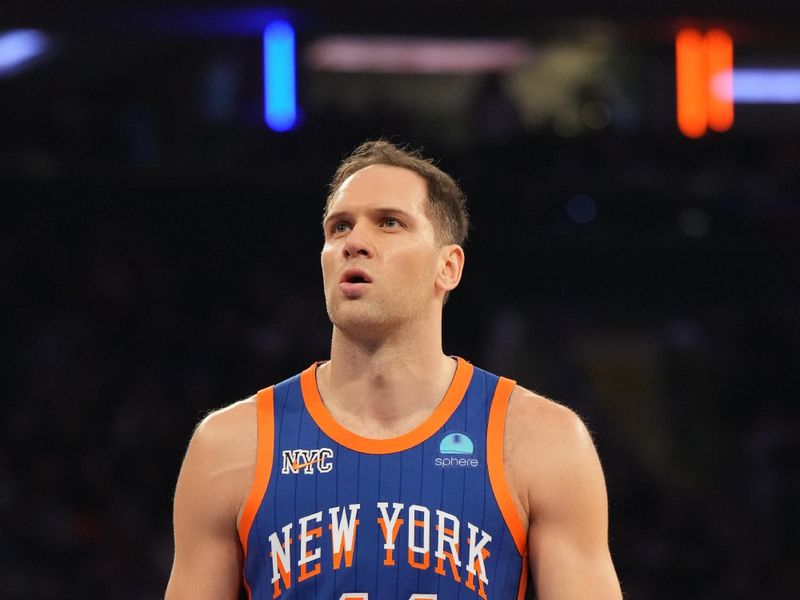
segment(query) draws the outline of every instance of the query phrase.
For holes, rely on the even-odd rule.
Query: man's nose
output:
[[[372,240],[367,230],[367,225],[360,223],[356,223],[347,235],[343,249],[343,251],[346,257],[364,256],[367,257],[372,256],[373,250]]]

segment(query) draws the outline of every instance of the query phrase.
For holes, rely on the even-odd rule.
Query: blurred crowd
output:
[[[327,181],[340,157],[362,139],[388,129],[422,145],[462,182],[470,200],[474,224],[463,283],[445,309],[445,349],[577,409],[593,431],[609,482],[611,549],[628,599],[791,599],[800,586],[800,412],[795,398],[800,387],[800,290],[791,266],[800,251],[800,145],[790,139],[770,140],[753,155],[751,140],[730,137],[692,145],[674,135],[601,133],[573,140],[549,135],[475,136],[473,144],[452,150],[384,113],[379,122],[320,119],[287,138],[209,125],[189,132],[162,131],[135,110],[105,146],[88,139],[53,158],[54,143],[32,133],[27,151],[14,153],[19,170],[1,169],[0,290],[4,397],[0,434],[0,597],[144,600],[161,597],[172,560],[171,499],[178,468],[193,428],[206,413],[292,375],[327,354],[330,330],[324,310],[318,261],[321,210]],[[171,147],[150,142],[174,138],[182,142]]]

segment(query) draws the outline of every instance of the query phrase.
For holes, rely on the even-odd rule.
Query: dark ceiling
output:
[[[298,1],[278,3],[173,1],[165,3],[154,0],[111,2],[100,0],[83,0],[79,2],[33,2],[22,0],[6,0],[0,13],[0,27],[34,26],[59,30],[77,30],[95,27],[104,23],[120,25],[135,21],[148,14],[156,17],[177,12],[203,14],[224,19],[225,15],[253,13],[277,7],[288,8],[315,28],[351,32],[406,32],[450,34],[525,34],[562,20],[585,19],[610,19],[632,23],[656,21],[661,23],[695,19],[715,21],[734,20],[784,28],[797,26],[800,22],[800,13],[796,0],[773,0],[769,2],[737,2],[710,0],[700,3],[690,0],[665,0],[649,3],[626,0],[611,0],[600,4],[583,0],[523,2],[498,1],[490,2],[455,2],[408,0],[389,0],[378,3],[359,0],[344,3]]]

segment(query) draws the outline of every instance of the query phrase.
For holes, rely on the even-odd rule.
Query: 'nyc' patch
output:
[[[297,474],[301,472],[305,475],[312,474],[316,472],[325,473],[332,471],[333,467],[332,461],[334,454],[332,449],[327,447],[315,449],[304,449],[284,450],[282,453],[282,474]]]

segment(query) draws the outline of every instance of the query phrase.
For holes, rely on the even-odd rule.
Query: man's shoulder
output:
[[[245,429],[255,424],[257,406],[256,395],[237,401],[217,409],[211,410],[198,424],[195,431],[195,436],[221,441],[233,434],[240,433]]]
[[[560,471],[594,455],[595,451],[591,435],[583,421],[573,410],[559,403],[520,386],[516,386],[512,393],[507,411],[505,431],[506,445],[512,467],[520,466],[529,474],[538,478],[547,478],[558,475]]]
[[[584,480],[596,480],[597,455],[591,435],[583,421],[574,411],[565,406],[527,389],[517,386],[511,396],[507,413],[505,432],[506,465],[511,472],[521,498],[529,514],[558,504],[574,485],[583,485]]]
[[[533,441],[549,439],[554,437],[568,442],[582,440],[588,433],[582,419],[572,410],[566,406],[521,386],[517,385],[513,391],[510,398],[507,415],[507,429],[512,433],[522,433],[524,438],[530,438],[534,432],[537,436]]]
[[[200,421],[195,430],[190,444],[207,465],[235,464],[254,459],[257,442],[257,408],[256,397],[254,396],[233,403],[210,412]]]
[[[179,489],[183,487],[208,520],[220,520],[226,527],[236,523],[253,478],[258,443],[257,426],[257,406],[255,396],[212,411],[203,418],[197,426],[191,438],[179,479]]]

